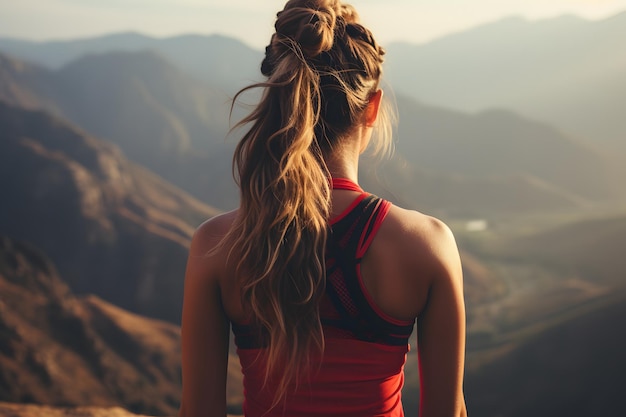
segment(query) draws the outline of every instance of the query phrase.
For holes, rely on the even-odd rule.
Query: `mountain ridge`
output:
[[[485,25],[421,45],[393,43],[388,47],[387,76],[391,85],[405,94],[431,104],[459,110],[473,112],[492,107],[504,107],[526,116],[546,121],[611,151],[622,149],[626,126],[617,109],[623,108],[626,95],[624,76],[626,60],[621,52],[626,45],[622,39],[626,38],[626,11],[599,21],[589,21],[566,18],[532,22],[517,20]]]
[[[164,182],[153,174],[127,161],[117,147],[97,140],[72,126],[43,112],[17,108],[0,101],[0,129],[4,133],[0,145],[0,187],[4,200],[0,208],[0,233],[36,244],[51,257],[74,290],[80,293],[94,293],[121,306],[148,315],[178,322],[180,318],[183,284],[182,280],[188,245],[196,226],[219,212]]]

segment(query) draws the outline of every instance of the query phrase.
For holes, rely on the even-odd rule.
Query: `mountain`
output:
[[[118,145],[130,159],[148,168],[199,198],[223,209],[234,208],[238,198],[230,172],[230,161],[234,144],[225,140],[229,127],[229,108],[227,96],[213,91],[205,85],[189,77],[163,58],[151,52],[117,52],[104,55],[91,55],[84,57],[57,71],[50,70],[0,55],[0,98],[22,107],[43,109],[76,124],[89,132]],[[234,111],[233,120],[241,113]]]
[[[49,78],[50,71],[45,68],[38,65],[25,62],[0,54],[0,99],[5,101],[22,107],[31,108],[45,107],[56,110],[54,112],[60,112],[52,97],[54,96]]]
[[[0,304],[0,401],[4,401],[63,406],[92,406],[88,409],[57,409],[0,403],[0,414],[15,416],[55,416],[60,415],[78,416],[131,415],[122,409],[106,410],[93,407],[122,407],[133,412],[154,415],[176,415],[180,401],[180,328],[175,325],[129,313],[92,295],[78,297],[74,295],[60,277],[51,261],[31,246],[2,236],[0,240],[0,290],[2,297]],[[229,385],[229,406],[231,411],[240,412],[240,387]],[[234,375],[232,383],[240,383],[238,368],[231,366],[229,372]]]
[[[174,325],[140,317],[123,311],[95,297],[76,298],[61,280],[51,262],[31,247],[4,237],[0,241],[0,287],[3,295],[0,311],[0,371],[0,400],[7,401],[67,405],[122,406],[136,412],[159,415],[174,414],[178,406],[180,386],[179,329]]]
[[[503,177],[515,175],[531,177],[562,189],[566,192],[590,199],[609,199],[624,194],[619,168],[610,164],[605,156],[589,146],[567,136],[558,130],[546,124],[533,121],[505,110],[492,110],[470,115],[464,113],[434,108],[399,97],[398,102],[400,122],[398,130],[398,151],[416,166],[469,178],[480,177]]]
[[[530,21],[520,18],[510,18],[444,37],[422,45],[399,43],[389,45],[386,76],[396,90],[424,102],[455,109],[472,112],[494,107],[505,107],[533,118],[550,122],[606,149],[626,150],[626,123],[620,110],[626,105],[626,34],[626,12],[600,21],[588,21],[572,16],[536,21]]]
[[[205,219],[216,214],[217,210],[205,205],[141,167],[128,162],[116,146],[99,141],[61,120],[39,111],[23,110],[0,101],[0,192],[3,202],[0,206],[0,233],[35,244],[51,257],[72,288],[79,293],[93,293],[126,308],[151,316],[178,322],[182,300],[182,282],[188,246],[195,227]]]
[[[363,173],[375,191],[401,204],[422,209],[447,218],[492,216],[498,213],[522,213],[569,208],[582,208],[600,201],[623,200],[626,196],[622,183],[626,170],[589,146],[572,139],[551,126],[524,118],[504,110],[494,110],[470,114],[424,105],[404,96],[398,96],[399,124],[397,131],[396,156],[392,162],[382,164],[376,171],[372,163],[364,164]]]
[[[151,50],[160,54],[196,78],[230,94],[258,79],[260,75],[261,52],[247,46],[238,40],[218,35],[205,36],[199,35],[185,35],[159,39],[132,32],[127,32],[92,38],[67,41],[33,42],[7,38],[0,38],[0,51],[28,61],[36,62],[51,69],[58,69],[87,54],[102,54],[121,51],[134,52]]]

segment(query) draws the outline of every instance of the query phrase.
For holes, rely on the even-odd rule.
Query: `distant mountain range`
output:
[[[517,111],[529,117],[549,122],[599,146],[626,151],[626,121],[623,115],[626,101],[626,12],[601,21],[588,21],[572,16],[531,22],[521,18],[510,18],[444,37],[423,45],[393,44],[389,46],[387,74],[389,80],[396,90],[427,103],[472,112],[494,107],[502,107]]]
[[[425,44],[391,43],[387,48],[386,77],[395,90],[424,103],[469,112],[494,108],[506,108],[565,129],[570,133],[599,147],[626,151],[626,124],[622,111],[626,103],[626,11],[601,21],[589,21],[570,15],[533,22],[519,17],[511,17],[440,38]],[[0,40],[0,51],[56,70],[85,55],[117,51],[137,51],[150,49],[162,55],[191,75],[217,89],[231,93],[261,77],[258,70],[262,55],[261,51],[253,50],[236,40],[219,36],[189,35],[163,39],[150,38],[136,33],[121,33],[96,38],[48,42],[32,42],[6,38]]]
[[[501,111],[470,115],[418,104],[412,99],[399,97],[400,120],[397,157],[380,170],[379,181],[374,173],[363,170],[364,181],[372,190],[398,203],[447,216],[470,216],[584,206],[599,200],[622,199],[626,194],[621,184],[621,168],[592,149],[573,141],[554,129]],[[55,72],[0,55],[0,97],[17,105],[44,109],[72,121],[86,130],[115,143],[132,159],[211,205],[228,210],[237,205],[238,195],[231,176],[233,140],[224,141],[228,127],[228,101],[188,76],[168,61],[150,52],[112,52],[80,58]]]
[[[58,69],[86,55],[123,51],[132,52],[151,50],[174,62],[194,77],[205,82],[214,88],[231,93],[260,78],[261,51],[254,50],[237,40],[219,35],[206,36],[198,35],[186,35],[163,39],[158,39],[131,32],[127,32],[92,38],[67,41],[41,42],[33,42],[7,38],[0,38],[0,51],[30,61],[38,63],[51,69]]]
[[[35,244],[53,259],[72,288],[79,293],[94,293],[119,305],[141,313],[178,322],[182,297],[182,279],[189,242],[196,226],[217,212],[159,178],[145,169],[127,161],[115,146],[99,141],[82,131],[43,112],[19,109],[0,101],[0,192],[2,196],[0,207],[0,233]]]

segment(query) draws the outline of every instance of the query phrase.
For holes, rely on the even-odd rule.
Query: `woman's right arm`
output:
[[[463,385],[465,350],[465,312],[462,271],[459,253],[452,233],[444,223],[433,219],[428,239],[431,264],[429,268],[431,281],[426,306],[418,318],[418,349],[420,380],[420,417],[465,417],[467,414],[463,392]]]
[[[224,417],[226,413],[226,384],[229,338],[229,322],[222,307],[219,282],[219,275],[223,268],[218,255],[210,252],[219,242],[219,218],[215,218],[200,226],[192,239],[185,276],[185,283],[181,333],[182,345],[182,396],[179,417]]]

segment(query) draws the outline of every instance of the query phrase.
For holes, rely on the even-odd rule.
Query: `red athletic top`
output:
[[[375,196],[366,193],[357,185],[346,179],[333,179],[333,188],[357,191],[361,193],[347,209],[329,222],[332,232],[329,236],[326,255],[326,292],[320,304],[320,312],[325,338],[325,349],[319,370],[314,370],[306,380],[300,382],[296,391],[289,394],[286,402],[269,411],[274,397],[270,382],[264,388],[264,365],[258,356],[260,348],[258,333],[251,325],[232,323],[233,330],[244,377],[244,412],[246,417],[316,417],[325,416],[358,417],[402,417],[401,391],[404,380],[403,369],[409,347],[408,339],[413,329],[414,321],[401,321],[388,316],[377,307],[363,284],[360,272],[360,262],[389,210],[390,203]]]

